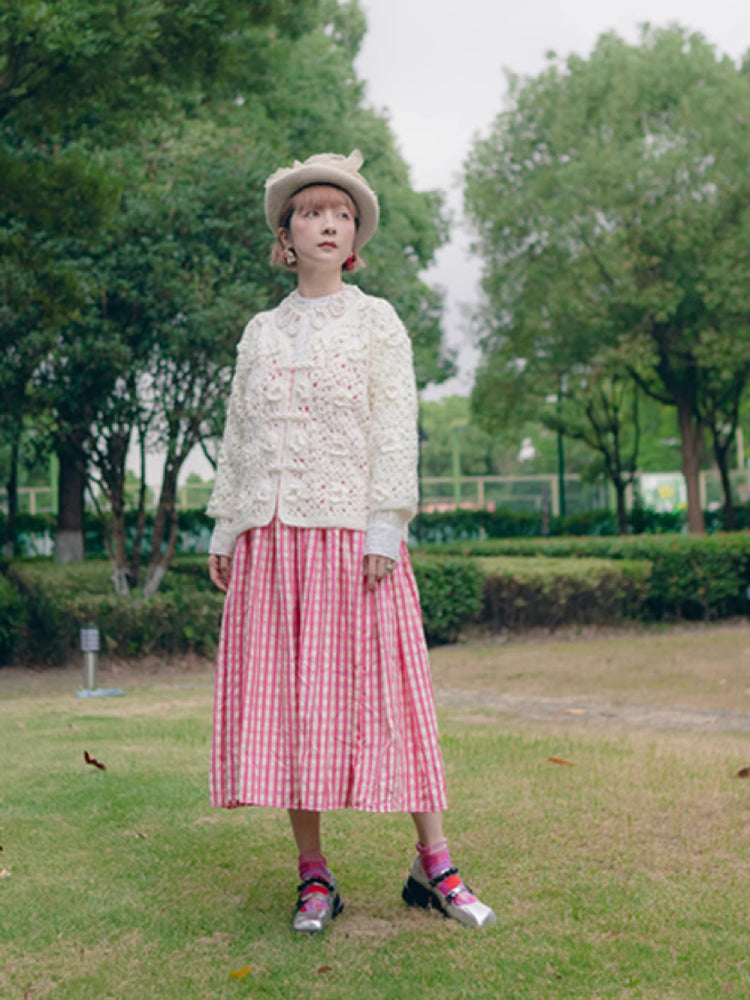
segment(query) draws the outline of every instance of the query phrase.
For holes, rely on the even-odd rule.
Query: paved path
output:
[[[601,725],[618,724],[652,728],[669,728],[721,732],[750,732],[750,714],[674,707],[656,707],[633,704],[612,705],[605,702],[593,702],[572,698],[550,698],[449,689],[435,691],[437,705],[448,707],[461,707],[471,709],[486,709],[540,721],[567,721]]]

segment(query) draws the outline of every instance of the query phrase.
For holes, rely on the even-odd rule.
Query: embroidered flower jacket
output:
[[[214,488],[207,512],[217,521],[210,551],[231,554],[237,537],[248,528],[265,526],[276,515],[286,524],[305,527],[333,527],[365,530],[375,524],[404,526],[415,512],[417,500],[417,405],[410,338],[393,308],[384,300],[366,295],[353,285],[323,300],[306,300],[293,292],[274,310],[258,314],[249,322],[240,341]],[[306,341],[301,351],[294,340],[302,334]]]

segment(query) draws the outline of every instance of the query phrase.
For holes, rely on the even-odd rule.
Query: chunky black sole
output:
[[[428,889],[411,876],[409,876],[402,891],[402,899],[410,906],[426,909],[431,907],[447,917],[448,913],[440,902],[435,893]]]

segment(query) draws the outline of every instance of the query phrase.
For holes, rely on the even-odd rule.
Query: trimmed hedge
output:
[[[0,576],[0,664],[9,662],[27,628],[27,618],[26,603],[16,587],[4,577]]]
[[[465,625],[476,619],[484,607],[484,620],[494,629],[645,620],[713,619],[747,613],[750,578],[750,532],[705,536],[654,536],[496,539],[429,547],[413,552],[413,563],[421,598],[426,638],[431,645],[455,641]],[[94,622],[99,626],[103,652],[124,657],[192,651],[210,655],[216,647],[224,597],[209,584],[204,557],[182,556],[175,560],[159,593],[147,601],[115,597],[110,582],[110,565],[102,559],[62,567],[42,558],[4,563],[5,577],[0,576],[0,662],[60,663],[78,653],[80,627]]]
[[[652,565],[649,561],[622,560],[617,562],[603,559],[497,558],[482,557],[474,560],[484,575],[484,611],[482,620],[494,630],[515,630],[538,626],[554,628],[564,624],[611,624],[641,618],[648,593]]]
[[[565,558],[597,558],[619,560],[647,560],[653,565],[642,616],[649,620],[714,619],[746,613],[748,605],[747,590],[750,580],[750,533],[739,532],[705,536],[664,535],[658,536],[631,536],[607,538],[514,539],[467,542],[440,547],[441,554],[472,556],[511,556]]]
[[[95,623],[100,631],[102,653],[124,657],[142,656],[152,653],[181,653],[190,651],[209,655],[215,650],[224,597],[211,586],[199,583],[199,574],[177,564],[167,573],[162,590],[148,600],[117,597],[111,588],[109,563],[102,560],[89,560],[83,563],[62,566],[43,560],[12,562],[7,568],[6,584],[13,585],[26,610],[24,625],[16,631],[15,642],[3,661],[53,664],[65,662],[80,649],[80,628]],[[201,559],[202,576],[206,577],[205,560]],[[181,582],[187,576],[190,583]]]
[[[455,642],[464,626],[477,618],[482,608],[483,580],[481,571],[473,560],[415,556],[412,562],[419,591],[425,635],[429,645]]]
[[[43,559],[19,560],[4,564],[5,577],[0,576],[0,663],[60,664],[79,654],[81,627],[95,623],[99,629],[102,653],[122,657],[137,657],[152,653],[177,654],[189,651],[210,656],[216,650],[224,597],[209,581],[205,558],[184,556],[173,561],[160,591],[149,600],[117,597],[111,588],[109,563],[103,559],[62,566]],[[423,557],[415,560],[415,573],[421,596],[426,637],[431,644],[454,642],[463,626],[479,614],[482,598],[482,575],[472,560]]]
[[[472,541],[499,538],[543,538],[543,524],[541,513],[526,513],[499,508],[494,510],[479,509],[475,510],[458,509],[450,511],[418,514],[410,524],[410,537],[415,544],[450,543],[466,540]],[[550,537],[565,536],[618,536],[617,515],[607,510],[593,510],[563,517],[549,516],[548,533]],[[629,515],[630,531],[640,533],[670,533],[680,530],[684,522],[683,512],[659,513],[641,508],[633,508]],[[719,525],[718,515],[714,515],[710,523]]]

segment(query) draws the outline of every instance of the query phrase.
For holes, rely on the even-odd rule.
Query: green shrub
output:
[[[483,579],[480,571],[473,560],[417,556],[412,560],[419,590],[425,634],[429,645],[455,642],[462,627],[475,619],[481,610]]]
[[[13,660],[19,641],[26,629],[26,605],[21,595],[11,581],[0,575],[0,664],[8,663]]]
[[[14,648],[14,659],[22,662],[45,663],[59,663],[64,661],[73,642],[76,627],[65,611],[63,594],[66,585],[64,575],[48,559],[35,559],[10,563],[6,577],[14,587],[24,605],[24,615]]]
[[[410,524],[410,536],[413,544],[450,543],[497,538],[541,538],[544,528],[541,513],[527,513],[501,508],[493,510],[481,509],[474,510],[458,509],[449,511],[418,514]],[[615,536],[619,533],[615,514],[608,510],[590,510],[562,517],[549,516],[546,533],[550,536]],[[680,530],[685,516],[681,513],[659,513],[641,508],[633,508],[629,515],[629,529],[635,533],[666,533]]]
[[[635,535],[644,534],[668,534],[679,533],[686,525],[686,514],[685,510],[659,512],[637,505],[630,510],[628,518],[630,532]]]
[[[18,632],[14,648],[15,659],[21,662],[46,663],[63,663],[80,649],[80,628],[92,624],[99,628],[102,653],[125,657],[155,653],[177,653],[189,651],[210,654],[216,647],[224,596],[202,580],[207,579],[205,560],[202,556],[193,573],[182,560],[167,573],[162,591],[147,600],[133,597],[119,597],[114,594],[110,580],[111,568],[106,560],[93,560],[62,566],[46,560],[20,560],[9,565],[8,576],[25,609],[26,617]]]
[[[673,619],[713,619],[744,613],[747,606],[747,588],[750,583],[750,533],[739,532],[706,536],[662,535],[570,538],[485,540],[444,546],[439,550],[447,555],[494,556],[544,556],[556,558],[590,558],[647,560],[653,565],[643,613],[652,620]]]
[[[552,628],[565,624],[611,624],[641,617],[648,592],[651,564],[646,561],[582,559],[570,560],[542,558],[485,558],[475,560],[484,575],[484,620],[494,630],[546,627]]]
[[[204,557],[181,556],[171,565],[160,591],[148,600],[118,597],[112,592],[110,563],[102,559],[62,566],[43,559],[13,561],[8,567],[8,579],[0,595],[0,615],[7,606],[6,619],[0,618],[0,647],[5,634],[12,637],[7,654],[19,662],[62,663],[79,653],[81,628],[90,624],[99,627],[101,653],[130,658],[155,653],[179,653],[188,651],[211,655],[217,644],[224,597],[210,582]],[[477,616],[481,608],[482,576],[472,560],[427,557],[415,560],[415,571],[421,596],[426,637],[430,643],[454,642],[462,626]]]
[[[209,596],[187,589],[168,592],[158,592],[147,600],[130,599],[109,595],[100,595],[75,598],[68,605],[68,609],[78,628],[88,623],[96,624],[100,630],[101,648],[104,653],[121,657],[134,657],[152,654],[194,652],[200,654],[210,654],[215,650],[223,604],[223,595],[219,594]]]
[[[489,510],[485,509],[467,510],[459,508],[451,511],[426,513],[419,513],[410,524],[410,538],[416,544],[453,542],[463,540],[497,537],[535,536],[541,534],[541,518],[539,514],[524,514],[505,509]]]
[[[616,515],[608,510],[590,510],[562,517],[549,517],[549,536],[567,535],[580,536],[611,536],[619,534]]]

